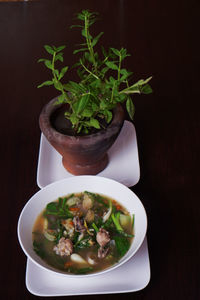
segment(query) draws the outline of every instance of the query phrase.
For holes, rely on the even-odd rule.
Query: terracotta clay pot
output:
[[[124,119],[124,112],[122,107],[120,104],[114,109],[113,114],[113,119],[107,128],[99,131],[99,132],[88,135],[82,136],[76,136],[68,135],[61,133],[56,130],[52,124],[52,115],[56,113],[57,110],[62,109],[62,105],[54,105],[54,103],[58,98],[54,98],[44,107],[41,113],[39,118],[39,122],[40,128],[43,133],[49,142],[62,156],[62,163],[66,170],[75,175],[94,175],[102,171],[107,165],[109,161],[107,153],[108,149],[112,146],[120,132],[123,125]]]

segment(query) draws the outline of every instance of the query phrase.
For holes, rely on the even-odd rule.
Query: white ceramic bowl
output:
[[[20,215],[18,222],[18,237],[21,247],[28,258],[40,267],[63,276],[80,277],[92,276],[104,273],[114,269],[125,263],[127,261],[134,255],[141,245],[145,237],[147,228],[147,219],[145,210],[139,198],[128,188],[120,183],[110,179],[96,176],[76,176],[52,183],[39,191],[31,197],[24,207]],[[95,273],[83,275],[79,275],[67,274],[61,271],[57,270],[45,263],[34,251],[32,245],[32,229],[37,217],[49,202],[55,201],[59,197],[61,197],[71,193],[77,193],[85,191],[85,190],[96,193],[101,193],[116,200],[124,206],[130,213],[135,215],[134,227],[135,233],[135,237],[129,250],[119,262],[113,266],[105,270]]]

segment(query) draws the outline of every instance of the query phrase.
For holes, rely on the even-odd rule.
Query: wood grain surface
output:
[[[135,293],[112,295],[74,296],[73,299],[125,299],[130,298],[136,300],[170,300],[174,299],[195,300],[200,299],[199,288],[200,238],[199,161],[200,146],[199,137],[200,133],[199,60],[199,29],[198,22],[200,17],[199,0],[168,1],[148,0],[103,0],[99,1],[79,0],[68,1],[64,0],[43,0],[30,2],[0,3],[0,69],[1,73],[0,88],[1,119],[0,117],[1,139],[0,155],[1,159],[1,224],[0,228],[1,246],[0,294],[2,299],[36,299],[37,297],[29,293],[25,285],[26,258],[19,245],[17,238],[17,223],[20,212],[29,198],[38,190],[36,179],[40,134],[38,118],[43,105],[58,94],[51,88],[36,89],[38,84],[48,79],[49,73],[42,65],[37,64],[37,60],[45,55],[43,48],[44,44],[67,45],[65,52],[65,64],[72,64],[76,58],[72,55],[74,44],[79,43],[80,33],[76,30],[70,30],[69,26],[74,23],[74,14],[87,8],[100,13],[100,20],[95,27],[97,32],[105,31],[102,42],[106,47],[125,47],[132,56],[127,59],[126,67],[134,72],[135,80],[152,75],[153,95],[134,96],[136,111],[134,122],[136,128],[138,143],[141,174],[139,183],[132,188],[144,204],[148,218],[148,240],[151,269],[151,281],[145,289]],[[71,73],[71,80],[76,79],[75,75]]]

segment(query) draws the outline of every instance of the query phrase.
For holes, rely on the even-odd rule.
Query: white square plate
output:
[[[101,275],[96,275],[86,278],[67,278],[61,275],[57,275],[38,267],[38,266],[28,259],[27,261],[26,278],[26,285],[29,292],[37,296],[63,296],[80,295],[103,294],[124,293],[137,291],[146,287],[150,279],[150,268],[147,244],[147,239],[145,238],[143,243],[138,251],[131,259],[121,266],[111,271]]]
[[[122,129],[117,139],[113,145],[108,152],[109,160],[109,165],[102,171],[97,175],[113,179],[129,187],[133,186],[139,181],[140,173],[138,154],[137,141],[135,128],[133,124],[129,121],[125,121]],[[60,154],[52,147],[43,134],[41,136],[37,174],[37,183],[40,188],[42,188],[51,183],[65,178],[75,176],[66,171],[62,164],[62,158]]]

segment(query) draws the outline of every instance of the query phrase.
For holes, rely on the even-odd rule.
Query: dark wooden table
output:
[[[37,64],[37,59],[44,56],[43,44],[67,45],[65,56],[65,64],[71,64],[76,59],[72,54],[74,44],[79,42],[80,32],[69,30],[69,26],[74,22],[74,14],[85,8],[100,12],[101,19],[95,29],[105,32],[102,41],[106,47],[110,46],[118,48],[123,46],[133,55],[127,59],[127,67],[134,72],[136,80],[153,74],[152,86],[155,93],[149,96],[134,96],[136,111],[134,122],[137,133],[141,173],[140,182],[131,189],[139,196],[145,207],[148,217],[148,240],[151,268],[151,279],[149,285],[143,290],[133,293],[117,295],[108,295],[82,296],[82,298],[101,299],[126,299],[127,296],[134,299],[163,300],[175,299],[194,300],[200,299],[199,288],[200,238],[199,155],[200,151],[199,146],[200,125],[199,118],[200,103],[199,94],[199,30],[198,23],[200,16],[199,1],[195,0],[172,1],[140,0],[103,0],[99,1],[79,0],[68,1],[64,0],[46,1],[0,3],[0,65],[1,77],[0,82],[1,130],[1,215],[0,236],[1,240],[0,261],[0,294],[2,299],[33,299],[37,298],[28,292],[25,285],[26,258],[19,245],[17,238],[17,223],[20,212],[27,200],[37,191],[36,177],[40,136],[38,117],[43,105],[58,94],[53,88],[36,89],[37,85],[48,78],[48,73],[42,66]],[[77,296],[72,299],[82,299]]]

